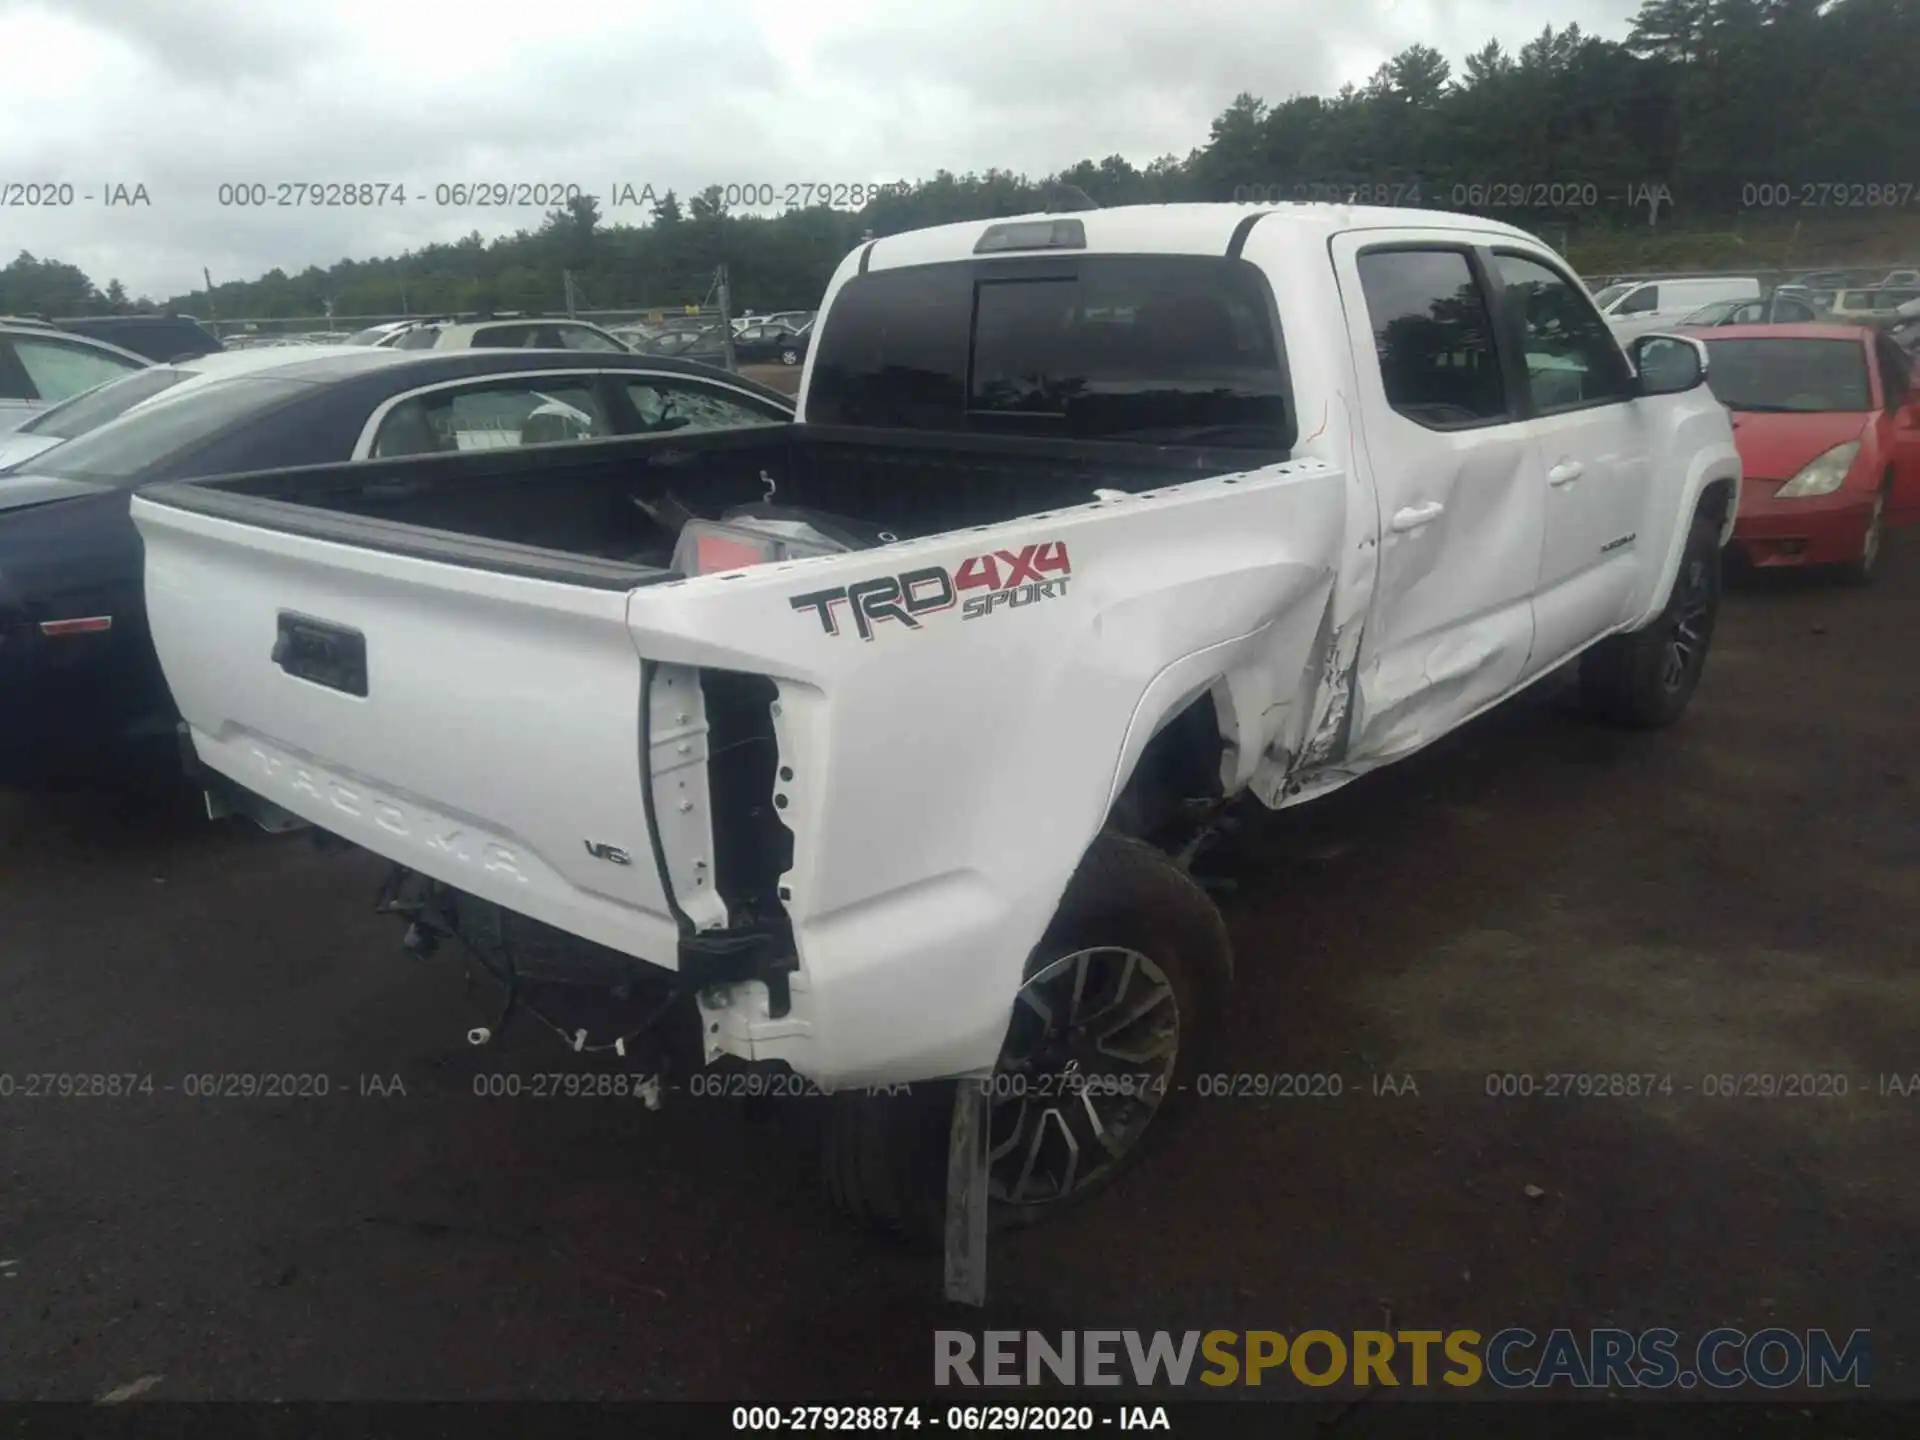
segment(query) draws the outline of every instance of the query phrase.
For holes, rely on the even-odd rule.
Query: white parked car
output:
[[[357,353],[358,346],[304,346],[296,358],[284,347],[260,346],[224,351],[122,373],[116,378],[40,412],[10,433],[0,433],[0,473],[14,468],[61,443],[87,433],[161,395],[183,393],[201,384],[287,364],[293,359],[316,358],[335,353]]]
[[[1033,1218],[1058,1211],[1117,1176],[1192,1086],[1232,976],[1225,924],[1185,864],[1230,801],[1296,806],[1412,754],[1570,661],[1598,718],[1648,728],[1678,720],[1703,673],[1741,474],[1727,413],[1707,390],[1701,342],[1649,335],[1624,353],[1582,285],[1546,243],[1500,222],[1419,209],[1153,205],[953,224],[864,243],[833,275],[792,424],[165,484],[136,495],[152,635],[193,750],[216,792],[271,825],[309,822],[393,862],[386,906],[408,917],[415,952],[457,935],[502,972],[654,994],[697,1025],[707,1063],[773,1066],[829,1090],[827,1175],[837,1201],[858,1218],[937,1237],[943,1214]],[[657,1031],[565,1034],[656,1076],[673,1061]],[[980,1232],[958,1226],[948,1243],[971,1275]]]
[[[355,332],[348,337],[346,343],[358,346],[380,346],[388,343],[403,333],[422,325],[431,324],[443,325],[453,323],[451,317],[440,317],[436,319],[414,318],[382,322]]]
[[[538,348],[565,349],[591,353],[631,353],[628,346],[606,329],[584,321],[540,317],[465,323],[423,322],[392,333],[373,343],[400,350],[457,350],[483,348]]]
[[[142,370],[152,363],[147,357],[103,341],[63,331],[42,321],[0,317],[0,436],[13,431],[47,409],[99,385]]]
[[[1617,338],[1624,342],[1644,333],[1676,327],[1687,316],[1715,300],[1759,300],[1763,292],[1757,277],[1685,277],[1654,280],[1616,282],[1593,297]]]

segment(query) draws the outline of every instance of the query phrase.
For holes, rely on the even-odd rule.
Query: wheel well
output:
[[[1220,766],[1225,745],[1211,691],[1203,693],[1169,719],[1147,744],[1112,808],[1108,824],[1125,834],[1149,840],[1169,832],[1186,816],[1186,801],[1218,799],[1222,793]]]
[[[1733,498],[1733,486],[1729,480],[1717,480],[1710,483],[1704,490],[1698,505],[1697,513],[1711,518],[1717,523],[1724,524],[1729,517],[1728,511]]]

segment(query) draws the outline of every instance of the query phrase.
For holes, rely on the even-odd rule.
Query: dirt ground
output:
[[[81,1399],[154,1375],[150,1398],[913,1398],[929,1391],[935,1328],[1475,1328],[1784,1326],[1873,1331],[1874,1395],[1916,1397],[1920,1323],[1920,1099],[1880,1095],[1880,1076],[1920,1073],[1920,825],[1920,544],[1892,545],[1879,587],[1750,583],[1730,594],[1702,691],[1679,729],[1651,737],[1598,730],[1549,689],[1318,805],[1261,820],[1223,858],[1241,982],[1213,1070],[1340,1075],[1339,1099],[1199,1099],[1144,1166],[1073,1219],[997,1240],[984,1316],[942,1304],[937,1262],[844,1228],[813,1181],[805,1099],[754,1108],[680,1093],[655,1115],[630,1101],[478,1097],[475,1076],[572,1069],[572,1059],[530,1026],[501,1055],[471,1050],[457,963],[404,957],[395,923],[369,913],[376,862],[190,818],[134,797],[0,797],[0,1071],[151,1075],[148,1097],[0,1099],[0,1397]],[[1489,1097],[1488,1073],[1632,1072],[1670,1077],[1669,1096],[1557,1100]],[[1845,1098],[1714,1098],[1704,1078],[1724,1073],[1845,1076]],[[325,1098],[190,1098],[191,1076],[230,1073],[327,1076]],[[1412,1077],[1417,1093],[1375,1094],[1383,1076]]]

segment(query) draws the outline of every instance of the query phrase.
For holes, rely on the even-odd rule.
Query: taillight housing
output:
[[[695,518],[683,524],[672,559],[672,568],[682,576],[691,577],[740,569],[759,564],[843,552],[848,548],[800,521],[768,520],[715,521]]]

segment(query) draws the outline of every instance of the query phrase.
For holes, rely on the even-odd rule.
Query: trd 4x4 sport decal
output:
[[[795,611],[814,611],[827,635],[841,634],[837,606],[844,602],[861,639],[871,641],[878,621],[898,621],[913,630],[920,629],[922,616],[959,607],[964,621],[1064,594],[1070,577],[1070,563],[1064,542],[1057,540],[1028,545],[1017,552],[1003,550],[966,559],[952,572],[941,566],[928,567],[793,597],[789,603]]]

